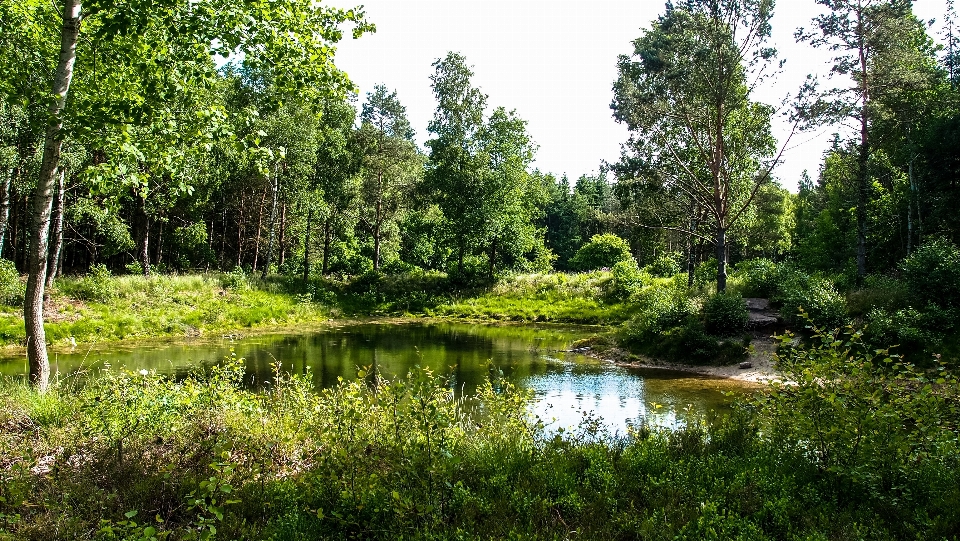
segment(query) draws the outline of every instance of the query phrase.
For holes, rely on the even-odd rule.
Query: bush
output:
[[[704,305],[703,310],[705,328],[708,333],[720,337],[728,337],[742,333],[745,329],[749,318],[745,302],[741,296],[730,293],[723,293],[712,296]]]
[[[105,303],[117,297],[118,292],[113,282],[111,273],[105,264],[99,264],[92,267],[88,274],[75,281],[70,285],[65,288],[65,292],[77,299],[87,301]]]
[[[717,278],[718,266],[717,259],[711,258],[699,264],[694,271],[694,282],[697,287],[702,288],[708,284],[715,283]]]
[[[835,501],[868,502],[888,516],[892,525],[905,524],[917,509],[924,509],[924,516],[937,516],[944,511],[931,504],[947,495],[955,503],[957,496],[957,426],[960,421],[958,380],[941,365],[937,372],[928,374],[903,361],[899,356],[864,344],[859,333],[845,335],[815,329],[809,345],[797,345],[789,334],[783,337],[776,361],[786,383],[775,382],[761,403],[763,416],[768,419],[767,437],[783,450],[782,458],[804,468],[812,466]],[[948,537],[907,531],[899,535],[882,536],[895,539]]]
[[[249,286],[246,273],[242,267],[238,266],[228,273],[224,273],[220,278],[221,287],[225,289],[238,290],[246,290]]]
[[[612,234],[593,235],[589,242],[580,248],[570,262],[572,268],[582,271],[596,270],[602,268],[611,268],[619,262],[633,258],[628,244],[624,239]]]
[[[662,254],[655,259],[651,264],[646,267],[647,272],[651,275],[657,277],[671,277],[681,272],[681,267],[678,261],[682,254],[674,253]]]
[[[202,267],[215,262],[216,256],[208,244],[208,233],[204,222],[197,222],[189,225],[175,228],[172,235],[175,252],[176,266],[182,270]]]
[[[818,327],[826,329],[838,329],[844,327],[847,323],[847,312],[845,300],[836,290],[830,282],[822,278],[812,277],[805,277],[806,279],[796,279],[786,282],[783,287],[781,315],[789,324],[799,327],[808,325],[807,319],[800,315],[802,309],[808,316],[808,320]]]
[[[943,239],[936,239],[925,243],[915,252],[901,263],[901,268],[911,299],[919,306],[935,304],[945,308],[960,307],[960,250],[950,241]]]
[[[768,298],[774,294],[777,289],[778,283],[778,265],[770,260],[763,258],[756,258],[758,259],[747,260],[736,265],[735,269],[735,273],[741,276],[744,296],[753,297]]]
[[[4,259],[0,259],[0,304],[11,306],[17,306],[23,303],[25,292],[25,285],[20,276],[13,262]]]
[[[645,273],[640,270],[635,260],[631,259],[618,262],[612,268],[612,274],[613,278],[608,284],[607,296],[612,300],[621,301],[626,300],[639,291],[644,285],[644,281]]]

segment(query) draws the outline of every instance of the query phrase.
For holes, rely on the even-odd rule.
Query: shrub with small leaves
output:
[[[769,259],[761,258],[744,261],[736,265],[735,272],[740,275],[743,285],[743,293],[748,296],[755,297],[767,298],[774,294],[778,286],[778,265]]]
[[[916,305],[923,306],[931,303],[945,308],[960,307],[960,249],[950,241],[943,239],[935,239],[924,244],[915,252],[903,261],[900,267],[911,298]]]
[[[628,243],[617,235],[609,234],[593,235],[589,242],[580,248],[570,262],[572,267],[578,270],[586,271],[612,267],[621,261],[632,259],[632,255]]]
[[[650,278],[645,273],[640,270],[638,265],[634,259],[630,258],[629,260],[620,261],[613,266],[612,271],[613,278],[608,284],[608,295],[610,299],[622,301],[628,299],[634,294],[638,292],[644,285],[644,277]]]
[[[95,302],[107,302],[117,297],[118,293],[117,289],[112,280],[112,275],[109,269],[103,264],[99,264],[92,267],[88,274],[73,282],[65,288],[65,292],[80,300]]]
[[[730,293],[723,293],[712,296],[704,305],[703,310],[704,320],[706,331],[712,335],[720,337],[734,336],[743,332],[748,321],[748,314],[744,300],[741,296]]]
[[[249,287],[247,276],[243,268],[238,266],[228,273],[224,273],[220,278],[221,286],[226,289],[239,290],[243,290]]]
[[[671,277],[681,272],[681,267],[678,261],[681,256],[679,253],[667,253],[659,256],[649,265],[645,269],[651,275],[657,277]]]
[[[16,269],[14,263],[8,260],[0,259],[0,304],[15,306],[22,304],[24,299],[25,289],[25,285]]]

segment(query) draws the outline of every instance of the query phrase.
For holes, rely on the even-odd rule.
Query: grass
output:
[[[313,393],[306,378],[276,375],[267,393],[243,391],[237,361],[211,373],[176,381],[149,374],[107,372],[91,382],[63,381],[45,396],[13,382],[0,383],[0,539],[401,539],[420,540],[539,539],[750,540],[773,539],[950,539],[960,535],[960,481],[957,450],[946,441],[917,455],[873,457],[869,477],[848,477],[844,469],[823,469],[807,444],[812,434],[780,429],[779,421],[808,417],[791,402],[764,411],[762,401],[714,423],[692,421],[677,431],[655,431],[641,426],[627,434],[605,434],[594,418],[565,434],[548,433],[524,412],[530,393],[494,379],[467,403],[454,400],[447,383],[424,370],[374,384],[364,374],[333,389]],[[910,474],[891,486],[876,481],[906,466]]]
[[[524,321],[539,321],[586,324],[614,324],[623,322],[632,315],[633,309],[628,303],[606,302],[606,290],[613,276],[608,271],[597,271],[589,273],[545,273],[510,275],[501,280],[489,290],[478,295],[452,301],[427,312],[430,315],[476,319]]]
[[[282,292],[266,290],[256,286],[224,287],[223,275],[171,275],[102,277],[97,282],[88,277],[70,277],[59,280],[52,292],[45,325],[48,341],[54,344],[64,344],[72,338],[79,342],[121,340],[140,337],[191,336],[257,326],[317,321],[328,318],[328,311],[320,305]],[[7,345],[22,345],[25,338],[21,311],[7,307],[0,315],[0,343]]]

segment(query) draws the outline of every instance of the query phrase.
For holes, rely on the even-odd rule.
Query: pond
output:
[[[459,394],[470,394],[493,373],[535,391],[532,411],[551,429],[574,427],[586,418],[597,420],[611,430],[621,432],[644,421],[657,426],[680,427],[689,416],[728,411],[734,399],[756,388],[739,382],[670,371],[619,366],[567,351],[572,343],[595,332],[591,329],[550,325],[486,325],[459,323],[335,323],[321,327],[249,336],[115,344],[108,350],[79,347],[72,352],[51,354],[52,369],[62,375],[82,370],[97,370],[106,366],[153,370],[159,373],[182,376],[198,368],[220,362],[233,352],[246,360],[247,384],[254,389],[270,381],[275,362],[284,370],[308,375],[318,388],[336,385],[340,378],[355,378],[359,367],[385,375],[401,375],[418,365],[448,376],[450,386]],[[27,370],[24,358],[0,361],[0,375],[22,376]]]

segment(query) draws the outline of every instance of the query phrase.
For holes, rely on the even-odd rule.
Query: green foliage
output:
[[[221,287],[237,291],[242,291],[248,289],[249,285],[247,274],[242,267],[237,266],[231,271],[227,273],[223,273],[220,278]]]
[[[748,314],[744,300],[740,295],[729,293],[721,293],[711,297],[703,304],[703,312],[705,328],[708,334],[720,337],[727,337],[740,334],[745,330],[748,319]]]
[[[104,303],[116,298],[117,292],[113,282],[111,273],[104,263],[92,267],[87,275],[77,279],[62,281],[61,288],[64,293],[80,300]]]
[[[624,301],[640,291],[650,278],[648,274],[640,270],[636,260],[632,258],[620,261],[613,265],[611,271],[613,278],[609,283],[608,296],[614,300]]]
[[[901,263],[901,270],[912,301],[918,306],[933,304],[946,308],[960,308],[960,250],[950,241],[943,239],[934,239],[923,245]]]
[[[682,254],[676,253],[661,254],[649,265],[645,269],[651,276],[668,278],[680,273],[682,268],[678,261],[682,258]]]
[[[0,304],[11,306],[19,306],[23,304],[25,289],[25,284],[22,280],[13,262],[5,259],[0,259]]]
[[[173,232],[173,245],[175,249],[176,266],[182,270],[186,270],[204,267],[214,262],[216,256],[209,245],[206,225],[202,222],[196,222],[189,225],[175,228]]]
[[[785,460],[814,470],[823,480],[823,496],[849,502],[856,501],[888,513],[891,538],[929,537],[932,533],[920,534],[918,529],[942,527],[944,517],[927,522],[921,517],[956,516],[956,512],[942,507],[947,501],[957,501],[957,430],[960,419],[959,381],[940,364],[934,371],[921,371],[888,350],[870,348],[863,343],[861,333],[825,332],[815,327],[810,345],[795,344],[790,335],[783,336],[777,363],[787,383],[775,383],[770,394],[760,404],[769,425],[768,437],[782,447]]]
[[[781,303],[781,314],[785,320],[796,328],[800,328],[806,325],[806,320],[801,314],[801,310],[807,313],[810,322],[822,328],[833,329],[841,328],[846,325],[848,319],[845,300],[836,290],[832,283],[824,278],[810,277],[802,273],[786,271],[781,283],[780,290],[774,298]]]
[[[621,261],[632,259],[632,256],[629,245],[625,240],[613,234],[602,234],[593,236],[589,242],[580,248],[570,262],[573,269],[584,271],[596,270],[602,268],[610,268]]]
[[[735,266],[735,274],[741,278],[742,291],[745,296],[750,297],[768,298],[774,295],[780,282],[778,274],[778,265],[768,259],[758,258],[741,262]]]

